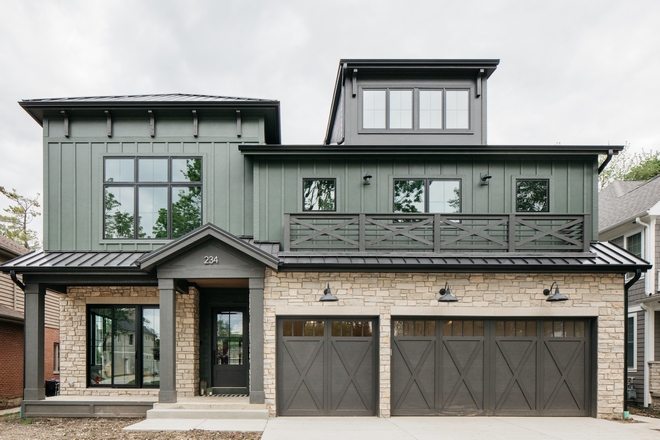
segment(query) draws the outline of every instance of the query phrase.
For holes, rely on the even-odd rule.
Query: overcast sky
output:
[[[163,93],[186,93],[276,99],[281,102],[283,144],[320,144],[323,140],[339,58],[496,58],[502,61],[488,83],[489,144],[630,144],[633,149],[656,150],[660,148],[660,89],[657,78],[660,73],[660,0],[483,1],[345,1],[339,0],[267,1],[117,0],[96,1],[0,0],[0,186],[13,187],[26,196],[43,193],[41,128],[16,103],[22,99],[60,97]]]

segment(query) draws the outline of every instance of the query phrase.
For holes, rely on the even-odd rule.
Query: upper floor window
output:
[[[643,258],[642,241],[642,232],[638,232],[625,238],[625,246],[626,250],[640,258]]]
[[[153,239],[177,238],[201,226],[202,212],[201,208],[202,192],[201,159],[192,157],[168,157],[164,158],[142,157],[105,158],[104,175],[104,238]]]
[[[303,179],[303,211],[336,211],[336,179]]]
[[[549,183],[548,179],[520,179],[516,181],[516,212],[549,212]]]
[[[461,212],[461,181],[458,179],[396,179],[394,182],[394,212],[415,213],[456,213]]]
[[[456,129],[469,129],[469,90],[435,89],[385,89],[379,90],[365,89],[362,93],[362,129],[408,129],[431,130]]]

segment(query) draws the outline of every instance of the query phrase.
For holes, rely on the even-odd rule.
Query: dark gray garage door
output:
[[[529,320],[514,319],[492,320],[464,319],[422,320],[418,319],[393,319],[392,379],[392,415],[503,415],[530,416],[590,416],[591,395],[590,378],[590,321],[581,319]]]
[[[324,319],[282,318],[277,321],[278,340],[277,349],[277,411],[279,415],[288,416],[298,415],[302,416],[329,415],[371,416],[376,414],[377,347],[376,320],[333,318]]]

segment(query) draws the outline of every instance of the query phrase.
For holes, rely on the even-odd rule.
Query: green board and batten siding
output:
[[[260,240],[283,241],[283,213],[302,213],[302,179],[307,178],[337,178],[336,207],[338,213],[390,213],[393,209],[393,179],[398,178],[437,178],[462,179],[462,213],[491,214],[515,212],[515,179],[520,178],[547,178],[550,182],[550,214],[592,214],[592,239],[596,241],[597,227],[596,223],[597,201],[593,190],[596,186],[597,174],[595,158],[555,159],[546,157],[537,159],[511,158],[490,160],[481,158],[436,158],[408,159],[403,158],[383,159],[318,158],[314,159],[276,158],[271,156],[267,159],[255,158],[255,235]],[[487,172],[493,176],[489,185],[480,185],[480,174]],[[373,176],[370,185],[363,185],[363,176],[367,172]]]
[[[236,137],[236,119],[200,120],[198,137],[192,137],[192,121],[188,120],[166,119],[157,121],[155,137],[149,137],[149,120],[113,120],[113,137],[106,136],[106,120],[87,119],[70,121],[70,137],[64,137],[63,119],[44,120],[44,224],[44,250],[150,251],[161,246],[165,240],[103,240],[103,157],[108,156],[201,156],[203,161],[203,223],[210,222],[237,235],[252,235],[253,215],[252,164],[238,150],[238,144],[264,144],[264,119],[243,119],[242,124],[242,137]],[[191,133],[189,137],[180,134]]]

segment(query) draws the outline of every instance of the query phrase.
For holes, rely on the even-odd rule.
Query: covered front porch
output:
[[[172,404],[209,392],[242,394],[249,404],[264,405],[263,340],[263,292],[265,267],[277,268],[277,258],[245,239],[238,239],[212,225],[205,226],[151,253],[67,252],[29,254],[25,259],[13,262],[16,271],[22,273],[26,297],[26,360],[23,414],[27,416],[113,416],[144,415],[155,403]],[[44,296],[46,288],[62,293],[61,396],[46,399],[43,366],[43,343]],[[229,324],[239,311],[241,331],[226,335],[219,334],[219,323]],[[218,381],[234,374],[235,380],[229,384]]]

